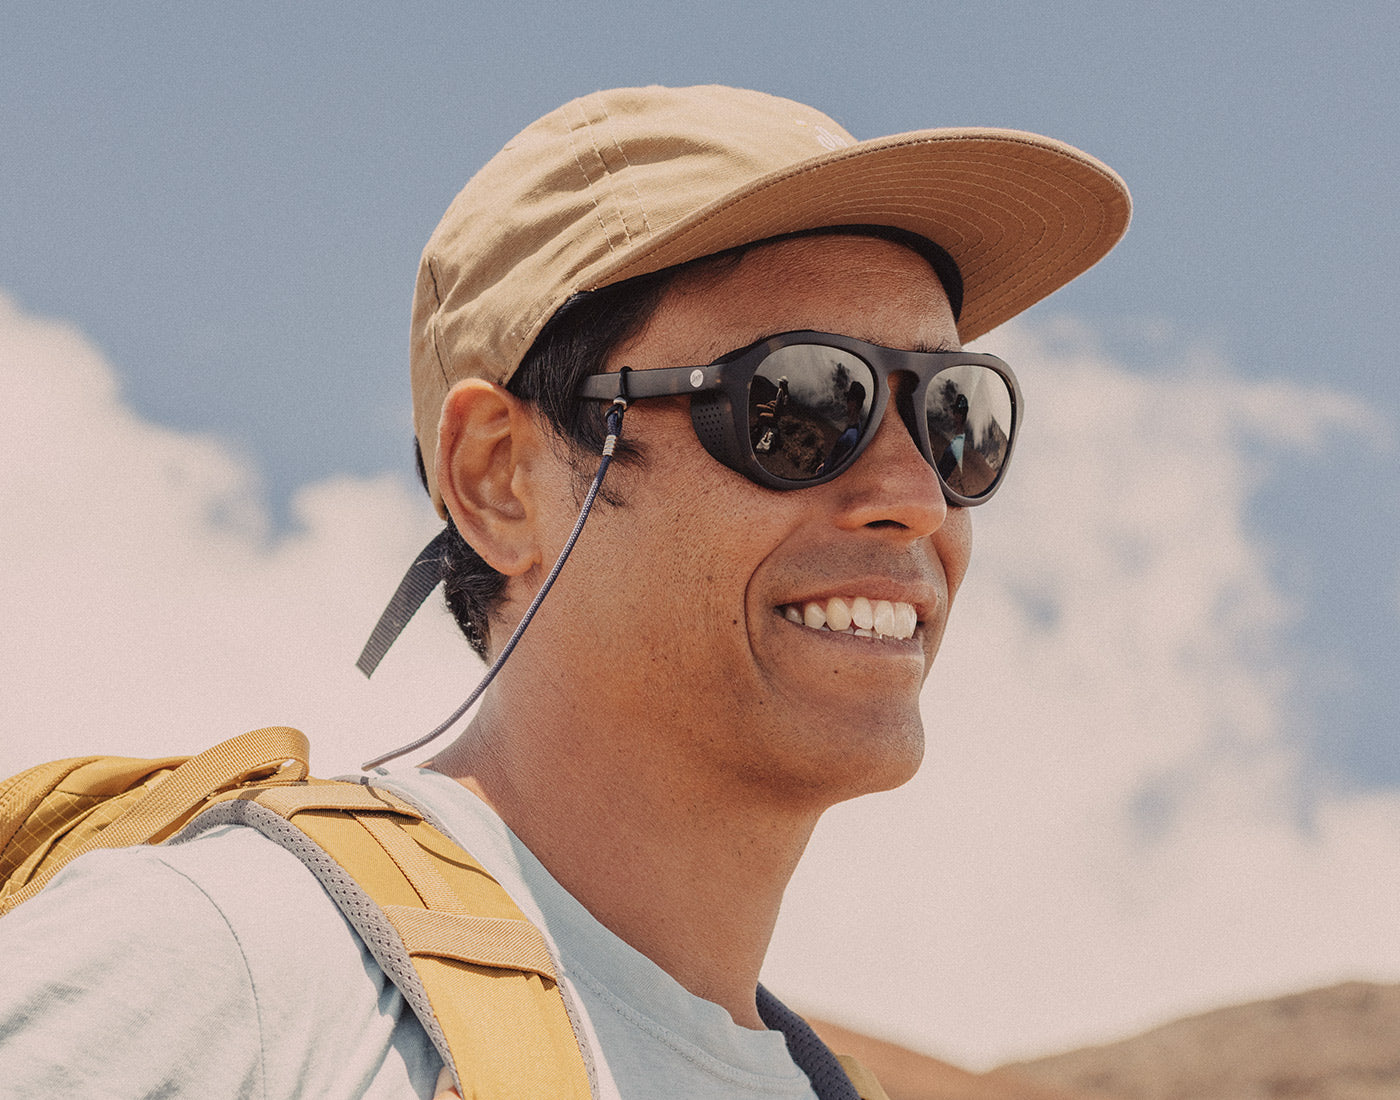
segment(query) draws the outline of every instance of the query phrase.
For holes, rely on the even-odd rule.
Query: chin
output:
[[[878,754],[872,754],[865,769],[853,769],[856,786],[846,798],[896,789],[913,779],[921,766],[924,754],[922,727],[919,727],[919,735],[912,743],[890,746],[890,751]]]
[[[796,782],[827,806],[865,795],[898,788],[916,776],[923,759],[925,741],[921,715],[914,713],[873,717],[867,713],[859,727],[830,725],[814,738],[808,729],[798,757]]]

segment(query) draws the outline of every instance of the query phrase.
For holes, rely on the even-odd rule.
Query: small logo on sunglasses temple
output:
[[[704,378],[703,370],[697,368],[691,372],[689,379],[690,385],[694,388],[698,388],[702,385]]]

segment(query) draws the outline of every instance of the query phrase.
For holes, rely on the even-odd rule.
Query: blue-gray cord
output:
[[[619,396],[606,414],[608,433],[603,446],[600,464],[583,503],[578,519],[560,555],[513,633],[483,678],[466,700],[443,722],[423,737],[390,752],[374,758],[361,765],[361,771],[369,771],[405,754],[418,750],[443,734],[457,722],[485,691],[512,652],[556,579],[582,531],[614,454],[627,401]]]

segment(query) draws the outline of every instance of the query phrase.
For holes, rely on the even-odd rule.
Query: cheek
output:
[[[636,542],[620,551],[629,554],[665,629],[674,631],[677,620],[685,623],[709,644],[720,645],[718,631],[727,637],[732,630],[746,631],[747,599],[755,576],[782,537],[771,495],[746,481],[702,452],[690,463],[670,469],[660,478],[662,462],[656,460],[640,477],[653,479],[649,485],[639,485],[626,496]]]
[[[945,573],[950,604],[965,577],[970,561],[973,541],[970,508],[950,508],[944,523],[934,537],[935,548]]]

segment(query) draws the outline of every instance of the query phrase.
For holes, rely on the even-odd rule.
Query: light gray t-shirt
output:
[[[9,1097],[390,1098],[431,1097],[441,1061],[417,1019],[314,877],[294,856],[249,827],[220,826],[184,843],[92,853],[68,866],[41,894],[0,921],[0,1097]],[[780,1033],[737,1027],[723,1009],[690,994],[652,962],[609,932],[563,889],[494,813],[457,783],[432,771],[393,767],[373,780],[412,801],[483,864],[550,941],[591,1047],[603,1097],[813,1098]]]

